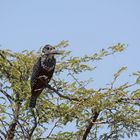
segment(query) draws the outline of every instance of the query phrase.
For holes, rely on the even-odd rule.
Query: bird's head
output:
[[[63,53],[55,49],[56,48],[50,45],[45,45],[42,49],[41,54],[44,55],[51,55],[52,56],[61,54]]]

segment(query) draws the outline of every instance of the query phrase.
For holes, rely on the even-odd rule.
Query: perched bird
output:
[[[31,97],[29,107],[34,108],[36,104],[36,101],[38,97],[41,93],[43,90],[47,85],[51,79],[53,75],[56,63],[56,59],[55,59],[54,55],[61,54],[59,51],[55,50],[55,48],[50,45],[45,45],[42,50],[41,53],[41,55],[37,58],[36,62],[33,67],[31,78],[31,84],[30,82],[31,88]]]

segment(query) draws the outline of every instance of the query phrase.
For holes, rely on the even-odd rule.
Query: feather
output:
[[[49,82],[51,79],[54,72],[55,67],[56,63],[56,59],[55,58],[51,56],[52,57],[45,55],[40,55],[42,56],[38,57],[34,65],[32,70],[31,81],[31,97],[29,107],[34,108],[36,104],[36,101],[38,97]]]

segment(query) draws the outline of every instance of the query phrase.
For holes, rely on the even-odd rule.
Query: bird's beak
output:
[[[53,49],[50,53],[50,54],[61,55],[62,53],[62,51],[54,50]]]

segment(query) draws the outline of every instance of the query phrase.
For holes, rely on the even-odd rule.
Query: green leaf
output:
[[[136,81],[137,84],[140,84],[140,77],[138,77]]]
[[[117,73],[114,74],[114,78],[117,79],[119,77],[121,73],[127,69],[127,67],[123,67],[119,69]]]

